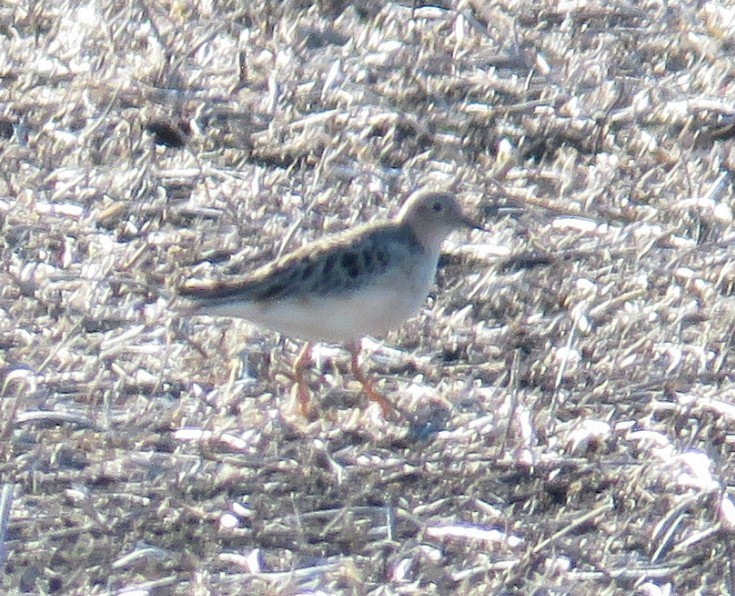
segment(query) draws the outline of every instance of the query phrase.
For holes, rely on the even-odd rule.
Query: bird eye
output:
[[[432,206],[434,212],[438,213],[442,212],[443,208],[443,206],[440,201],[435,201]]]

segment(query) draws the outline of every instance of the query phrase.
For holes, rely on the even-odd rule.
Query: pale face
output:
[[[480,225],[462,212],[461,207],[454,194],[445,192],[419,192],[411,196],[404,205],[398,217],[399,221],[411,226],[423,244],[433,246],[438,244],[453,231],[461,228],[482,229]]]

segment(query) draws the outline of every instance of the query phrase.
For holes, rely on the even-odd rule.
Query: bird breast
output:
[[[343,342],[356,340],[365,335],[380,335],[398,326],[417,311],[424,302],[433,282],[437,258],[418,267],[401,267],[393,270],[390,275],[381,276],[347,292],[338,292],[320,296],[308,295],[250,304],[249,308],[252,312],[239,314],[245,318],[290,336],[311,341]]]

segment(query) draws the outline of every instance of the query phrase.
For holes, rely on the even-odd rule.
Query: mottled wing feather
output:
[[[309,244],[278,260],[262,267],[244,278],[206,282],[185,283],[178,292],[183,296],[199,301],[213,302],[228,302],[234,300],[255,302],[286,299],[317,294],[326,296],[353,291],[396,265],[396,261],[403,261],[411,258],[411,254],[421,250],[421,246],[412,232],[395,224],[367,225],[359,229]]]

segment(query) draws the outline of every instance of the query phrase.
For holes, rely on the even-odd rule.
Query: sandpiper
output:
[[[224,280],[188,281],[179,288],[179,294],[194,303],[187,313],[194,315],[221,316],[241,318],[306,342],[294,364],[294,374],[300,408],[305,415],[309,410],[309,394],[305,376],[314,342],[344,343],[351,355],[351,368],[368,398],[379,404],[385,416],[396,409],[390,400],[374,389],[360,367],[359,360],[362,336],[383,334],[417,312],[425,299],[433,282],[443,240],[453,231],[463,228],[484,229],[464,213],[453,193],[420,190],[409,197],[394,220],[369,224],[310,243],[261,267],[245,277]]]

